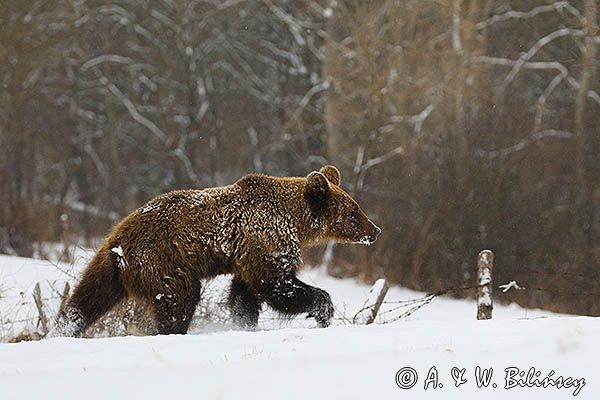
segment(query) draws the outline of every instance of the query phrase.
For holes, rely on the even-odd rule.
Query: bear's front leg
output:
[[[309,285],[299,280],[296,276],[296,269],[302,262],[298,249],[287,249],[283,251],[260,251],[259,249],[266,247],[258,243],[249,241],[252,245],[252,251],[245,252],[248,256],[241,259],[238,265],[242,265],[236,275],[247,288],[251,288],[249,292],[255,294],[260,308],[260,303],[265,302],[276,311],[288,316],[306,313],[315,319],[320,327],[328,327],[333,314],[333,306],[329,294],[323,290]],[[237,296],[238,299],[249,298],[244,296]],[[235,292],[243,293],[246,289]]]
[[[286,315],[294,315],[302,313],[308,313],[310,317],[314,317],[320,327],[328,327],[334,311],[330,296],[326,291],[309,285],[301,281],[294,276],[283,276],[266,286],[264,295],[265,301],[274,309]]]
[[[228,303],[233,321],[238,326],[248,329],[252,329],[257,326],[259,314],[260,306],[259,300],[253,292],[250,286],[246,284],[243,280],[236,276],[234,276],[232,281],[228,298]]]

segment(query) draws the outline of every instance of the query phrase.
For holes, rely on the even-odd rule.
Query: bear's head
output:
[[[381,231],[365,214],[355,200],[340,187],[341,177],[339,170],[333,166],[329,165],[311,173],[306,178],[305,197],[311,211],[311,216],[319,226],[321,233],[319,240],[334,240],[339,242],[365,244],[369,245],[374,242]]]

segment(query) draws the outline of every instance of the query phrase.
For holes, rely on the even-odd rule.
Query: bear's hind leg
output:
[[[188,290],[183,290],[179,291],[175,294],[158,294],[153,300],[152,305],[157,326],[157,334],[161,335],[178,334],[185,334],[188,330],[198,303],[200,299],[200,281],[193,284]]]
[[[107,312],[111,310],[116,304],[126,297],[126,291],[121,278],[121,273],[116,255],[104,248],[98,251],[84,272],[80,281],[76,287],[73,294],[69,299],[64,309],[58,315],[54,327],[48,336],[71,336],[80,337],[86,329]]]
[[[309,285],[301,281],[294,276],[287,276],[279,278],[274,284],[268,286],[264,293],[265,301],[274,309],[286,315],[294,315],[306,312],[310,317],[314,317],[320,327],[328,327],[333,314],[333,306],[329,294],[323,290]]]
[[[238,277],[233,277],[228,298],[228,303],[234,323],[242,328],[251,329],[255,328],[257,326],[260,308],[260,304],[258,299],[250,287]]]

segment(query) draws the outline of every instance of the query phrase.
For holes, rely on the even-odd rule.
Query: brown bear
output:
[[[158,334],[186,334],[199,299],[201,279],[213,277],[220,274],[233,274],[228,301],[235,322],[245,327],[256,327],[261,306],[265,302],[275,310],[289,316],[307,312],[322,327],[327,327],[334,312],[329,293],[296,279],[296,269],[302,263],[300,247],[330,240],[349,243],[372,244],[381,231],[363,212],[357,203],[340,186],[340,173],[334,166],[325,166],[318,172],[312,172],[305,178],[283,178],[254,174],[246,175],[231,185],[201,190],[178,190],[158,196],[123,219],[110,233],[85,270],[72,296],[57,318],[53,335],[80,336],[90,325],[125,297],[130,296],[148,305],[156,321]]]

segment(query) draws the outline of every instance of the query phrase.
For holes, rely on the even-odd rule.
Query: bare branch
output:
[[[504,13],[495,15],[487,19],[476,24],[475,28],[479,30],[483,29],[495,23],[502,22],[513,19],[527,19],[535,17],[543,13],[558,11],[567,10],[580,19],[581,15],[578,10],[573,7],[568,1],[560,1],[552,4],[539,6],[527,11],[518,11],[510,10]]]
[[[303,47],[307,44],[305,40],[302,36],[301,33],[303,29],[301,25],[294,18],[279,7],[275,5],[269,0],[263,0],[263,1],[273,13],[275,15],[287,24],[290,32],[299,46]]]
[[[523,150],[530,145],[542,139],[549,138],[554,138],[561,139],[572,138],[573,134],[570,132],[553,129],[549,129],[531,134],[512,146],[502,149],[489,151],[481,149],[477,149],[477,154],[481,156],[486,156],[490,158],[505,157],[509,155]]]
[[[91,59],[84,63],[80,68],[83,73],[93,67],[105,62],[109,62],[123,64],[129,64],[133,62],[131,58],[123,56],[116,54],[104,54]]]
[[[303,97],[294,113],[290,119],[290,121],[288,124],[295,122],[300,116],[312,98],[318,93],[324,90],[327,90],[330,86],[330,81],[324,81],[320,83],[311,87]]]
[[[453,0],[453,8],[452,19],[453,23],[452,30],[452,40],[453,50],[458,53],[462,53],[462,44],[460,35],[461,21],[460,15],[462,0]]]
[[[435,108],[435,104],[430,104],[418,114],[409,116],[393,116],[390,121],[393,123],[403,122],[407,122],[413,125],[415,133],[420,134],[422,129],[422,126],[424,122],[429,116]]]
[[[133,119],[141,125],[147,128],[151,133],[162,141],[167,142],[167,136],[158,126],[148,119],[141,114],[137,109],[133,103],[126,95],[105,77],[103,75],[100,79],[101,83],[106,86],[109,90],[115,97],[119,99],[126,108]]]
[[[178,145],[176,149],[172,152],[175,157],[180,160],[183,165],[187,175],[190,180],[195,183],[199,183],[199,179],[193,168],[191,161],[185,151],[185,146],[183,137],[181,138]]]
[[[585,34],[582,30],[567,28],[562,28],[547,35],[538,40],[535,45],[530,48],[527,52],[522,54],[513,66],[512,69],[505,79],[504,86],[507,86],[515,77],[527,61],[528,61],[541,49],[546,45],[559,38],[567,36],[582,36]]]
[[[560,72],[550,83],[539,97],[536,104],[536,111],[535,120],[534,131],[540,131],[542,121],[543,113],[547,99],[554,90],[563,80],[567,75],[566,70]]]
[[[564,74],[567,82],[573,89],[578,90],[580,86],[578,81],[568,74],[568,69],[561,63],[557,61],[541,61],[539,62],[525,62],[522,64],[522,68],[527,69],[556,69],[562,74]],[[492,65],[509,66],[515,66],[519,61],[506,58],[485,56],[478,56],[470,58],[471,62],[488,64]],[[589,89],[586,95],[600,105],[600,96],[596,91]]]
[[[378,157],[370,159],[365,163],[361,167],[361,171],[365,171],[384,162],[385,162],[392,158],[396,156],[404,153],[404,148],[400,146],[395,148],[387,153]]]

